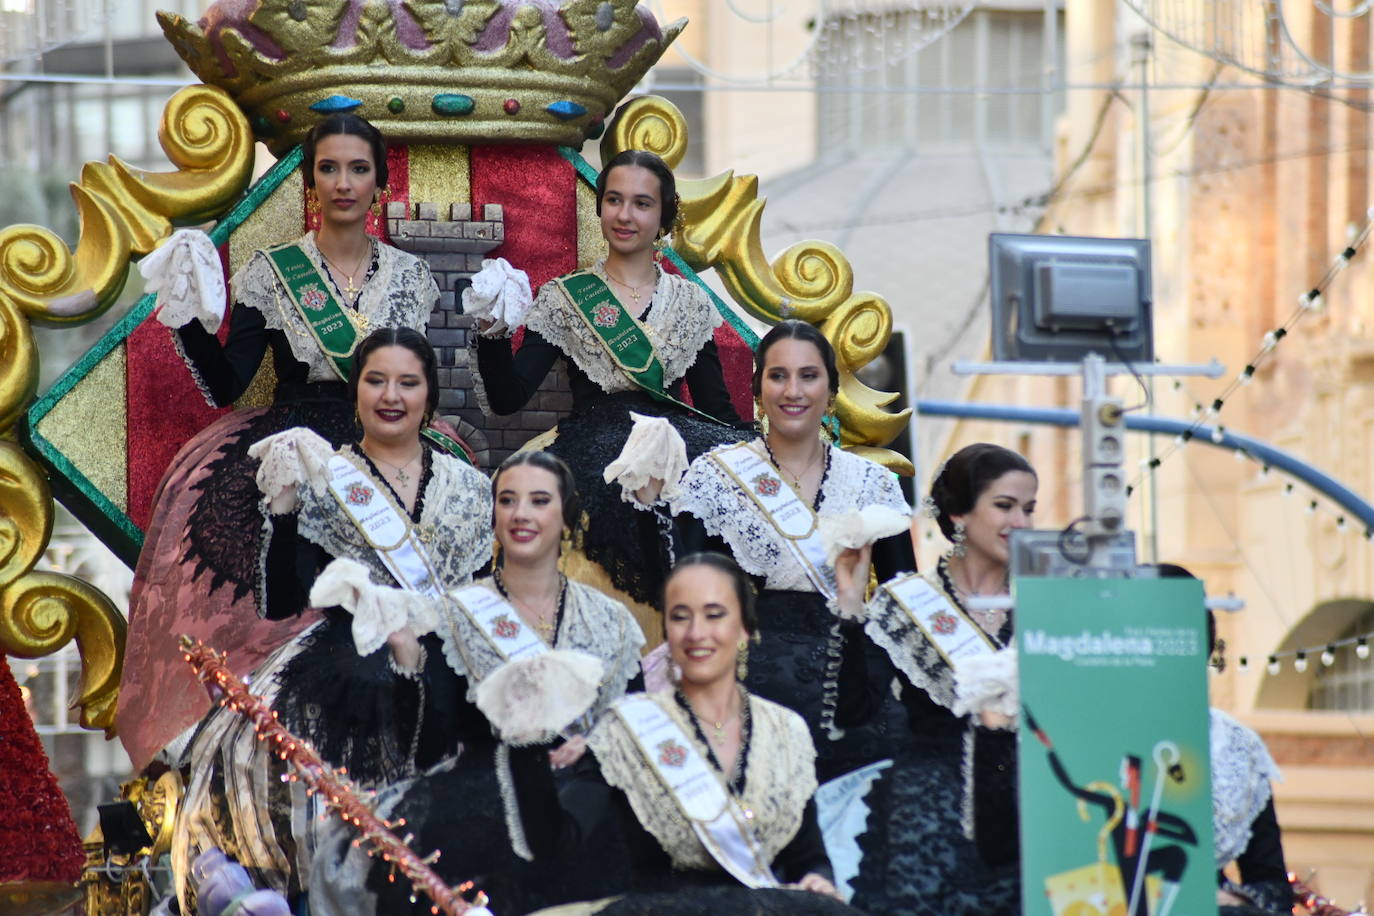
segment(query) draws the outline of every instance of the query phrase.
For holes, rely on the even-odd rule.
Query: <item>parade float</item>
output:
[[[388,138],[391,182],[368,231],[429,261],[443,295],[428,324],[443,367],[441,408],[483,468],[553,426],[570,405],[565,374],[555,372],[526,412],[497,422],[476,409],[460,292],[486,255],[505,257],[537,285],[594,260],[605,250],[595,213],[595,168],[582,155],[585,143],[598,142],[603,161],[622,149],[648,148],[676,167],[689,146],[685,119],[670,102],[630,93],[687,24],[661,23],[631,0],[220,0],[197,22],[160,14],[162,30],[202,83],[177,91],[163,111],[158,137],[173,169],[146,173],[116,159],[88,163],[70,190],[80,219],[80,241],[71,249],[47,228],[17,224],[0,232],[0,651],[23,659],[50,655],[75,639],[82,662],[78,707],[82,725],[113,738],[127,622],[105,594],[81,579],[35,568],[52,534],[56,497],[131,567],[138,557],[158,481],[180,446],[226,410],[207,407],[164,329],[152,320],[153,296],[143,297],[40,398],[34,326],[71,327],[92,321],[114,305],[134,264],[181,226],[202,226],[219,248],[228,277],[256,249],[297,237],[311,225],[300,169],[300,139],[326,113],[351,110],[375,123]],[[893,317],[883,297],[854,289],[853,271],[842,252],[826,242],[803,242],[767,259],[757,178],[729,173],[679,184],[685,220],[664,262],[689,278],[712,268],[732,302],[713,297],[726,320],[716,336],[740,415],[753,415],[747,380],[755,334],[742,314],[768,325],[788,316],[813,323],[836,345],[842,380],[837,406],[843,446],[909,475],[910,461],[886,448],[909,418],[884,409],[897,395],[869,389],[854,374],[887,346]],[[146,828],[145,845],[130,851],[95,833],[82,846],[7,666],[0,668],[0,782],[23,801],[0,812],[0,899],[16,912],[51,912],[82,896],[87,914],[146,914],[154,901],[156,872],[167,849],[181,784],[176,771],[146,772],[122,788]],[[265,403],[274,383],[269,359],[238,407]],[[277,161],[254,182],[255,142],[263,142]]]

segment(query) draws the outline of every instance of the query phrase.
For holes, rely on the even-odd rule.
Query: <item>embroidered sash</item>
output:
[[[954,603],[917,574],[913,573],[882,585],[894,601],[953,670],[957,670],[959,662],[972,657],[993,654],[997,649],[985,631]]]
[[[833,569],[827,564],[826,550],[819,533],[819,520],[816,514],[802,499],[795,489],[784,481],[773,466],[745,443],[711,451],[711,456],[750,498],[779,534],[818,591],[829,598],[836,597],[836,586]]]
[[[352,354],[358,342],[360,330],[366,330],[367,320],[359,314],[348,312],[333,294],[327,280],[297,243],[288,243],[265,250],[269,261],[287,293],[290,301],[341,379],[346,381],[350,374]]]
[[[419,535],[383,485],[378,483],[362,468],[341,455],[330,456],[328,467],[330,475],[329,488],[343,510],[401,587],[437,599],[443,595],[435,568]]]
[[[332,368],[342,380],[347,381],[351,373],[352,355],[359,341],[359,332],[367,330],[368,319],[360,313],[347,311],[334,295],[329,283],[296,242],[265,250],[277,277],[288,292],[288,298],[310,331],[322,353],[327,357]],[[465,449],[451,438],[432,427],[426,427],[420,434],[439,448],[470,465],[472,461]]]
[[[487,641],[492,650],[506,662],[533,657],[548,651],[550,647],[521,618],[518,613],[500,593],[480,585],[470,585],[448,592],[448,600],[468,619]],[[479,681],[487,672],[472,671],[470,666],[469,675]]]
[[[612,707],[681,813],[686,817],[703,846],[722,867],[748,888],[767,888],[780,886],[768,862],[762,860],[762,848],[752,828],[752,812],[745,809],[728,793],[704,757],[668,713],[647,695],[631,695]]]
[[[665,391],[664,369],[655,352],[646,327],[624,309],[608,286],[591,270],[584,270],[556,279],[557,284],[572,308],[601,343],[613,364],[635,384],[656,399],[679,406],[707,420],[722,422],[707,414],[674,398]]]

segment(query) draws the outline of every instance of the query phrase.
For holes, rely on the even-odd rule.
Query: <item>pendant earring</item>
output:
[[[835,400],[832,398],[822,419],[821,436],[830,442],[838,445],[840,441],[840,422],[835,410]]]
[[[653,244],[653,259],[656,264],[660,263],[663,257],[663,252],[665,245],[663,230],[660,229]]]
[[[736,664],[736,676],[738,681],[742,682],[746,680],[748,672],[748,667],[749,645],[747,638],[740,641],[738,648]]]
[[[960,521],[954,522],[953,536],[951,540],[952,546],[950,552],[952,556],[961,558],[965,556],[967,551],[967,547],[966,528],[964,522]]]
[[[682,673],[681,668],[676,661],[670,660],[667,669],[667,676],[669,681],[675,688],[680,685]]]
[[[501,546],[500,541],[494,538],[493,541],[491,566],[493,573],[500,567]]]
[[[305,194],[307,214],[312,217],[319,217],[322,212],[321,204],[314,187],[306,188]]]
[[[755,397],[755,426],[760,436],[766,439],[768,432],[769,425],[767,416],[760,397]]]

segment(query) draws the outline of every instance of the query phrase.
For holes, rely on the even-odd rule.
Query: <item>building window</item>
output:
[[[1356,712],[1374,712],[1374,658],[1360,659],[1353,644],[1336,649],[1334,663],[1330,666],[1315,664],[1315,680],[1309,696],[1308,707],[1314,710]],[[1360,616],[1336,641],[1352,640],[1374,630],[1374,608]]]
[[[946,34],[915,50],[929,12],[921,10],[838,13],[826,23],[826,39],[818,43],[816,62],[819,140],[822,149],[876,150],[985,145],[1011,150],[1047,150],[1053,145],[1053,118],[1064,110],[1064,94],[1017,91],[1041,86],[1044,79],[1044,5],[1027,3],[1025,9],[976,9]],[[1063,12],[1057,16],[1056,73],[1063,74]]]

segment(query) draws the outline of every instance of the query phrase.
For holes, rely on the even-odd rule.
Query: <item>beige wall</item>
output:
[[[1255,354],[1265,331],[1285,321],[1347,241],[1349,226],[1362,226],[1371,201],[1367,182],[1369,115],[1298,89],[1154,90],[1149,93],[1156,346],[1160,361],[1187,362],[1219,358],[1229,371],[1222,379],[1156,383],[1158,414],[1186,418],[1197,401],[1207,406]],[[1184,563],[1207,581],[1209,593],[1235,592],[1247,601],[1247,610],[1218,622],[1232,664],[1212,681],[1213,700],[1262,730],[1287,777],[1276,793],[1290,867],[1301,875],[1315,867],[1320,890],[1350,908],[1374,892],[1374,717],[1304,711],[1317,663],[1305,675],[1264,673],[1267,653],[1288,647],[1319,645],[1349,625],[1359,603],[1338,603],[1307,619],[1317,603],[1371,597],[1374,547],[1362,540],[1358,523],[1339,533],[1332,512],[1306,513],[1308,489],[1284,496],[1286,478],[1207,446],[1193,443],[1167,458],[1158,475],[1159,559]],[[1374,491],[1374,425],[1373,250],[1364,250],[1328,291],[1326,312],[1303,319],[1251,384],[1229,399],[1220,422],[1309,461],[1363,495]],[[1108,103],[1105,91],[1071,91],[1057,149],[1059,174],[1088,151],[1044,221],[1044,231],[1093,235],[1135,235],[1141,232],[1140,91],[1130,88]],[[1062,524],[1079,514],[1077,433],[999,424],[957,424],[943,452],[982,438],[1026,447],[1042,476],[1042,525]],[[1069,82],[1138,83],[1127,40],[1143,23],[1134,12],[1103,0],[1068,2]],[[984,379],[969,384],[969,400],[1077,407],[1078,383]],[[1206,83],[1214,62],[1155,35],[1153,82]],[[1133,527],[1147,533],[1145,493],[1134,498]],[[1140,399],[1136,383],[1118,380],[1114,389],[1131,404]],[[1137,435],[1128,467],[1133,477],[1146,441]],[[1242,82],[1245,74],[1225,68],[1220,82]],[[1310,41],[1310,19],[1301,19],[1298,41]],[[1242,653],[1252,661],[1247,673],[1234,663]],[[1095,141],[1093,131],[1105,104],[1107,112]],[[1172,450],[1172,440],[1160,438],[1158,451]],[[1349,46],[1337,48],[1338,58],[1351,59]]]

